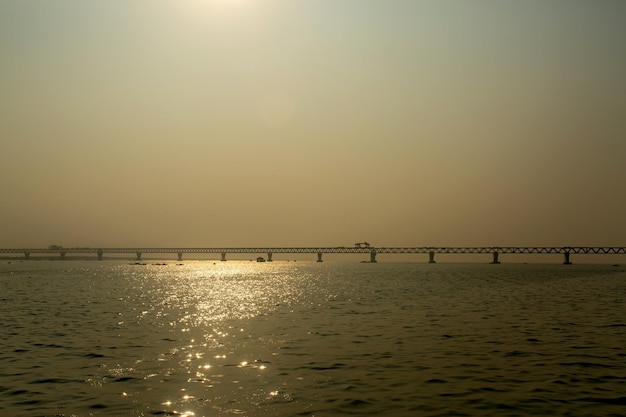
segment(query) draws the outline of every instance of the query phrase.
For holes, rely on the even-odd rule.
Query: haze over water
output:
[[[0,144],[0,247],[120,247],[336,246],[367,240],[376,246],[623,246],[626,232],[624,192],[626,137],[626,58],[625,3],[620,1],[455,1],[445,2],[350,0],[281,1],[269,0],[58,1],[8,0],[0,1]]]
[[[0,413],[4,416],[230,416],[333,416],[350,415],[419,416],[508,415],[618,416],[626,413],[623,385],[626,381],[624,301],[626,274],[623,267],[588,265],[504,265],[385,263],[373,264],[347,263],[212,261],[139,265],[118,261],[35,261],[0,264],[0,363]]]

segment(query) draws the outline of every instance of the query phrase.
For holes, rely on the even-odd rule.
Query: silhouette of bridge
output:
[[[271,262],[274,254],[317,254],[317,261],[322,262],[323,254],[370,254],[370,262],[375,263],[377,254],[429,254],[429,263],[435,263],[435,254],[492,254],[492,264],[499,264],[499,254],[562,254],[564,258],[564,264],[571,264],[570,254],[626,254],[626,247],[572,247],[566,246],[558,247],[554,246],[546,247],[406,247],[375,247],[358,244],[352,247],[226,247],[202,248],[112,248],[66,248],[58,246],[41,249],[0,249],[0,254],[23,254],[26,259],[30,259],[31,254],[46,254],[51,255],[58,254],[61,258],[65,258],[67,254],[95,254],[99,259],[103,259],[105,254],[124,254],[131,253],[135,254],[137,260],[141,260],[142,254],[176,254],[179,261],[183,260],[183,254],[207,254],[216,253],[221,255],[221,261],[226,261],[227,254],[267,254],[267,261]]]

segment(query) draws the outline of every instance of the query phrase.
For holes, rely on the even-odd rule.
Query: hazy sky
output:
[[[0,247],[93,246],[342,246],[365,240],[376,246],[626,245],[626,1],[530,0],[526,1],[310,0],[0,0]]]

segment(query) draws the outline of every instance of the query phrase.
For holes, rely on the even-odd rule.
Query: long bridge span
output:
[[[179,261],[183,260],[183,254],[208,254],[215,253],[221,255],[221,261],[226,261],[227,254],[267,254],[267,261],[271,262],[274,254],[317,254],[317,262],[322,262],[323,254],[369,254],[369,262],[375,263],[377,254],[429,254],[429,263],[435,263],[435,254],[492,254],[492,264],[499,264],[499,254],[563,254],[564,264],[571,264],[570,254],[626,254],[626,247],[593,246],[589,247],[580,246],[576,247],[565,246],[503,247],[383,247],[363,246],[359,244],[353,247],[338,246],[334,247],[235,247],[179,248],[175,247],[165,248],[128,247],[124,248],[90,248],[86,247],[66,248],[58,246],[46,248],[39,248],[0,249],[0,254],[23,254],[25,259],[30,259],[32,254],[39,254],[58,255],[63,259],[68,254],[94,254],[99,259],[103,259],[106,254],[135,254],[137,260],[141,260],[142,254],[176,254]]]

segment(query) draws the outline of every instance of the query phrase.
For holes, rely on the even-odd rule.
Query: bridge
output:
[[[499,264],[499,254],[563,254],[564,264],[571,264],[570,254],[606,254],[611,255],[626,254],[626,247],[571,247],[567,246],[557,247],[416,247],[375,247],[367,245],[357,244],[353,247],[247,247],[181,248],[91,248],[86,247],[76,248],[67,248],[56,246],[43,249],[0,249],[0,254],[23,254],[25,259],[30,259],[31,254],[39,254],[58,255],[63,259],[68,254],[95,254],[101,261],[106,254],[135,254],[137,260],[141,260],[142,254],[176,254],[179,261],[183,260],[183,254],[208,254],[215,253],[221,255],[221,261],[226,261],[227,254],[267,254],[267,261],[271,262],[274,254],[317,254],[317,262],[322,262],[323,254],[369,254],[371,264],[375,263],[377,254],[428,254],[430,263],[436,263],[434,254],[492,254],[492,264]]]

